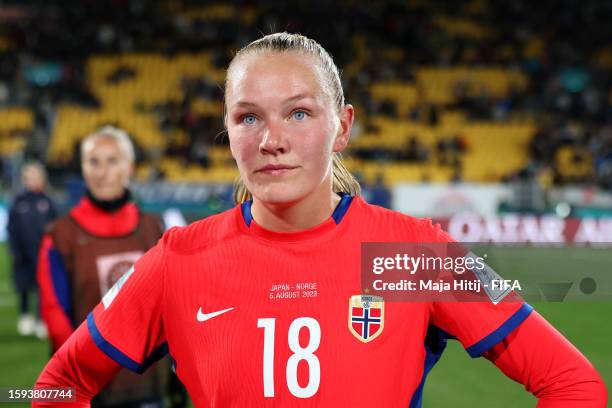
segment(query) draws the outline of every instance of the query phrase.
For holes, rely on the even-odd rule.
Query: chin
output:
[[[259,188],[255,188],[251,190],[253,195],[262,202],[270,204],[289,204],[298,201],[306,195],[302,188],[297,186],[285,183],[278,183],[280,184],[262,186]]]
[[[117,199],[121,197],[122,194],[118,194],[114,192],[103,192],[95,193],[97,192],[92,192],[92,193],[97,200],[104,201],[112,201]]]

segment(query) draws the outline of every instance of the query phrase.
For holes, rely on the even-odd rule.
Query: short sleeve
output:
[[[134,266],[112,287],[89,315],[87,321],[89,332],[95,344],[106,354],[122,366],[135,372],[140,373],[168,352],[164,331],[162,312],[164,293],[164,284],[165,264],[163,243],[161,241],[136,262]]]
[[[518,296],[509,295],[506,300],[496,303],[489,301],[475,301],[433,302],[431,319],[433,325],[460,341],[471,357],[478,357],[497,344],[520,325],[529,315],[533,309],[530,305],[521,300]],[[450,235],[441,229],[439,225],[431,226],[433,242],[456,242]]]

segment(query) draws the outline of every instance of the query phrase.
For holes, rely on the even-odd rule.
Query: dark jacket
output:
[[[38,256],[38,252],[44,231],[45,225],[57,217],[56,207],[52,200],[45,194],[31,191],[24,191],[15,197],[9,212],[8,231],[9,240],[13,263],[13,272],[15,285],[18,290],[36,289],[36,271]]]

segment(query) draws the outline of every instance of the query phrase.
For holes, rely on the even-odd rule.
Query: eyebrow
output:
[[[286,99],[281,103],[286,104],[287,104],[303,99],[314,99],[316,98],[312,95],[307,93],[302,93],[295,95]],[[258,107],[257,103],[246,101],[239,101],[232,106],[234,107]]]

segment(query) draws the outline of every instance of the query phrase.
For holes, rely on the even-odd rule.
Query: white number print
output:
[[[321,333],[320,326],[315,319],[308,317],[301,317],[294,320],[289,327],[288,336],[289,348],[293,353],[287,361],[286,372],[286,378],[288,389],[296,398],[311,398],[318,391],[320,383],[320,362],[314,353],[320,345]],[[275,397],[274,382],[274,351],[275,329],[275,318],[259,318],[257,328],[264,328],[263,375],[264,397]],[[301,360],[305,360],[308,365],[309,376],[308,383],[305,387],[301,387],[298,382],[297,375],[298,365]],[[309,332],[309,342],[305,347],[301,347],[299,340],[299,333],[302,328],[307,328]]]
[[[293,395],[299,398],[307,398],[311,397],[317,392],[320,382],[320,364],[318,358],[313,354],[319,347],[321,336],[320,326],[315,319],[307,317],[301,317],[294,320],[289,327],[288,338],[288,343],[291,350],[294,354],[290,356],[287,363],[286,372],[288,388]],[[306,387],[302,387],[298,384],[297,375],[298,364],[300,360],[305,360],[309,368],[309,380]],[[299,343],[299,333],[302,327],[306,327],[309,331],[309,344],[303,349]]]
[[[275,326],[275,318],[262,318],[258,320],[258,328],[264,328],[264,340],[263,363],[264,395],[266,397],[274,397],[274,352]]]

